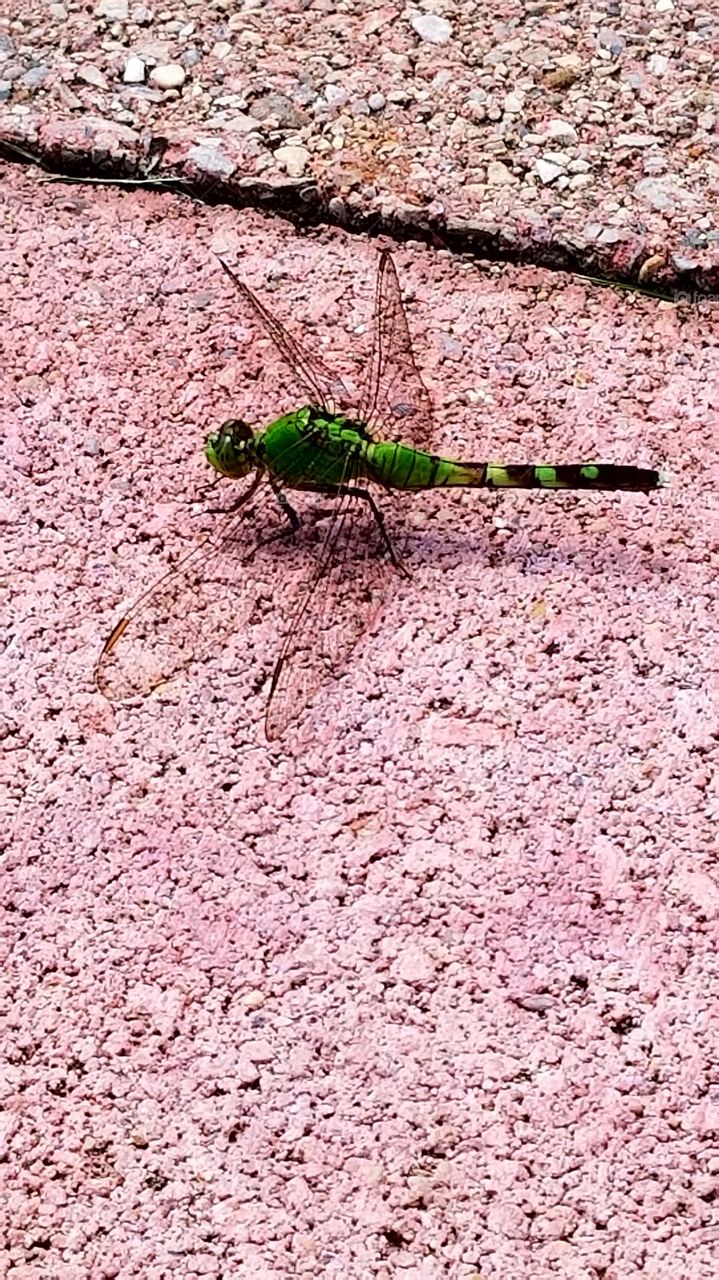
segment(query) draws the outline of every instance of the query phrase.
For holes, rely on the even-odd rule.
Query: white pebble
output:
[[[524,94],[510,93],[505,97],[504,104],[504,111],[510,114],[521,114],[524,104]]]
[[[518,179],[502,161],[490,161],[487,167],[487,181],[488,185],[495,186],[508,185],[517,183]]]
[[[412,17],[411,24],[417,35],[424,41],[437,44],[445,44],[452,38],[452,27],[449,21],[436,15],[430,14],[419,14]]]
[[[562,175],[563,171],[562,167],[540,158],[534,163],[534,171],[544,185],[550,184]]]
[[[302,177],[310,157],[310,152],[302,146],[287,145],[277,148],[273,154],[275,159],[285,170],[290,177],[297,178]]]
[[[129,7],[128,0],[100,0],[94,11],[97,17],[106,19],[108,21],[127,21],[128,17]]]
[[[342,106],[348,101],[348,91],[344,86],[335,84],[327,84],[323,90],[325,99],[330,106]]]
[[[655,10],[660,13],[669,12],[673,10],[674,6],[673,0],[656,0]]]
[[[157,87],[163,89],[179,89],[184,85],[186,78],[185,68],[178,64],[165,64],[154,68],[150,73],[149,80]]]
[[[649,72],[660,77],[665,74],[669,65],[669,57],[655,52],[648,60],[647,65]]]
[[[658,140],[654,135],[638,133],[623,133],[615,136],[613,140],[614,147],[633,147],[638,148],[651,146],[656,144]]]
[[[578,142],[578,134],[573,125],[561,119],[554,119],[548,122],[545,132],[545,136],[555,140],[561,140],[572,143]]]
[[[123,82],[127,84],[136,84],[144,82],[146,70],[146,65],[142,59],[134,55],[128,58],[123,75]]]
[[[385,96],[380,92],[375,92],[370,95],[367,100],[370,111],[381,111],[386,104]]]

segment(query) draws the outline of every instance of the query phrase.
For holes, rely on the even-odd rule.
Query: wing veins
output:
[[[362,635],[366,624],[366,612],[361,609],[362,601],[353,609],[355,588],[364,562],[358,560],[358,574],[348,580],[342,577],[342,569],[349,555],[363,546],[361,542],[351,538],[351,523],[361,512],[370,515],[369,506],[361,497],[345,491],[338,499],[314,566],[287,627],[273,676],[265,721],[267,739],[278,738],[311,700],[326,675],[332,674],[333,662],[337,671],[342,669]],[[343,623],[343,615],[349,612],[350,621],[346,624],[351,636],[344,652],[337,654],[330,641]],[[348,458],[342,484],[353,482],[352,460]],[[347,602],[344,609],[337,598],[344,585],[347,592]],[[334,628],[327,629],[322,621],[328,617],[336,619]],[[303,664],[302,655],[307,654],[310,660]]]
[[[349,395],[340,377],[336,374],[317,356],[311,356],[295,338],[291,335],[280,321],[268,311],[249,286],[239,279],[222,258],[218,258],[221,266],[249,305],[287,363],[298,375],[314,398],[316,405],[335,411],[339,401],[349,402]]]

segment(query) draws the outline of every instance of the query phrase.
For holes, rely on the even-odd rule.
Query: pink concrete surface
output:
[[[296,584],[268,574],[233,643],[154,697],[117,708],[93,691],[93,662],[122,602],[194,542],[232,486],[204,495],[203,436],[226,415],[256,407],[259,418],[288,404],[291,389],[275,355],[255,341],[212,254],[222,251],[284,319],[290,318],[351,376],[346,354],[364,351],[377,250],[336,232],[296,237],[284,223],[154,194],[49,186],[12,168],[2,174],[2,618],[3,851],[0,950],[0,1272],[13,1280],[196,1277],[449,1277],[453,1280],[708,1280],[716,1275],[719,1096],[716,1074],[717,940],[717,323],[711,307],[673,306],[529,269],[478,267],[411,245],[395,252],[418,351],[438,413],[440,445],[475,458],[628,461],[670,468],[672,488],[658,495],[422,495],[411,504],[410,581],[401,584],[347,676],[324,689],[289,740],[267,749],[260,726],[275,649],[274,616]]]

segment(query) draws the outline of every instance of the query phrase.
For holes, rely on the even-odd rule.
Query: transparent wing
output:
[[[378,268],[373,325],[373,343],[367,377],[361,401],[359,416],[379,438],[403,441],[419,449],[431,451],[434,429],[431,401],[415,362],[410,334],[395,266],[388,251],[382,251]]]
[[[219,262],[266,333],[270,336],[278,350],[309,394],[313,405],[324,408],[333,413],[339,409],[350,405],[351,398],[341,378],[336,374],[315,354],[310,355],[306,350],[264,306],[249,287],[234,274],[221,257]]]
[[[220,649],[225,638],[236,629],[241,619],[243,594],[247,604],[254,602],[256,581],[265,549],[274,556],[273,571],[280,551],[277,541],[288,527],[269,484],[257,476],[239,502],[220,522],[217,528],[176,566],[148,588],[125,613],[105,642],[94,673],[97,686],[112,702],[148,692],[182,672],[192,661],[199,661]]]
[[[360,639],[376,619],[400,567],[392,561],[386,533],[382,534],[369,501],[346,490],[335,500],[336,506],[320,548],[311,580],[301,598],[288,628],[273,676],[265,723],[266,737],[271,740],[281,737],[310,701],[321,685],[341,673]]]

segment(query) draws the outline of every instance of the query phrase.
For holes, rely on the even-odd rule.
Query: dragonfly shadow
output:
[[[485,525],[483,529],[468,531],[448,530],[415,530],[409,536],[404,555],[406,567],[413,577],[427,566],[447,572],[476,570],[480,572],[513,568],[533,574],[569,573],[588,578],[601,574],[602,578],[631,579],[640,568],[643,574],[664,575],[669,567],[666,556],[646,540],[635,542],[619,533],[597,537],[589,528],[584,532],[569,532],[563,537],[550,539],[530,531],[501,530]]]

